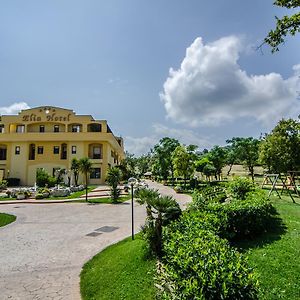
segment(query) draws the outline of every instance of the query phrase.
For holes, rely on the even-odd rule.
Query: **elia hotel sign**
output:
[[[66,122],[70,121],[70,117],[73,115],[71,113],[67,113],[61,110],[57,110],[53,108],[42,108],[44,109],[40,109],[35,113],[26,114],[22,115],[22,121],[25,122]]]

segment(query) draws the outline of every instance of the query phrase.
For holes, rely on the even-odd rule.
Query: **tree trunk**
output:
[[[227,176],[229,176],[233,166],[233,164],[230,164],[229,171],[228,169]]]
[[[86,181],[85,183],[86,195],[86,202],[88,202],[88,186],[87,181],[88,179],[87,172],[85,177]]]

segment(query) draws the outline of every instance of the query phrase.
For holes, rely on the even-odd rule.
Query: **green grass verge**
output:
[[[237,244],[238,247],[247,254],[250,263],[258,274],[261,288],[260,295],[260,299],[286,299],[293,300],[300,299],[300,210],[300,199],[295,197],[296,203],[295,205],[288,196],[283,196],[281,200],[273,195],[271,199],[279,215],[271,231],[262,235],[251,241],[244,241]]]
[[[155,260],[147,260],[144,255],[145,247],[145,241],[137,236],[133,242],[130,237],[105,249],[85,264],[81,273],[81,279],[80,284],[82,299],[120,300],[122,299],[131,300],[151,300],[155,299],[155,289],[153,279],[155,268]]]
[[[15,221],[16,220],[16,216],[8,214],[2,213],[0,213],[0,227],[4,226]]]
[[[109,197],[98,198],[92,199],[94,198],[88,198],[88,202],[91,203],[108,204],[115,204],[122,203],[130,199],[131,199],[131,195],[126,195],[119,198],[118,199],[116,203],[113,203],[111,198]],[[80,201],[75,201],[78,202],[87,202],[84,200]]]

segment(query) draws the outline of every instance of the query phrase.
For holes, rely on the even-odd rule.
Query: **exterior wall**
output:
[[[101,175],[100,179],[90,179],[90,183],[95,184],[104,183],[106,174],[109,166],[117,165],[124,156],[123,140],[118,137],[115,137],[109,129],[105,120],[95,120],[90,116],[85,116],[76,115],[73,111],[61,108],[45,106],[21,111],[18,115],[1,116],[0,123],[4,128],[0,134],[0,146],[3,145],[7,147],[7,155],[6,160],[0,160],[0,169],[2,176],[20,178],[21,185],[33,185],[36,179],[36,170],[43,167],[51,176],[54,168],[63,168],[70,171],[72,158],[90,157],[92,164],[92,168],[101,168]],[[101,157],[96,156],[92,156],[93,145],[101,148]],[[35,155],[34,159],[30,159],[30,145],[35,145]],[[66,158],[61,157],[62,143],[67,147]],[[100,124],[96,126],[101,128],[101,132],[91,132],[95,126],[93,124]],[[59,154],[53,154],[53,146],[59,146]],[[43,154],[38,154],[38,147],[43,147]],[[59,126],[59,132],[54,132],[54,125]],[[76,154],[72,154],[72,146],[76,146]],[[44,132],[40,132],[40,125],[44,126]],[[20,149],[19,154],[16,154],[16,146]],[[111,153],[119,159],[112,159]],[[80,132],[73,132],[78,127]],[[23,126],[21,131],[19,126]]]

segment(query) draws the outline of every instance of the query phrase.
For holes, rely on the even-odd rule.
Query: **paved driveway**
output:
[[[0,206],[0,211],[17,215],[17,221],[7,226],[0,228],[0,299],[52,299],[75,300],[80,299],[79,286],[79,276],[82,266],[87,260],[107,246],[118,241],[131,234],[131,209],[129,203],[114,205],[91,205],[83,203],[65,203],[61,204],[13,204]],[[145,209],[137,204],[135,208],[135,231],[144,223],[145,215]],[[150,187],[161,189],[162,194],[173,194],[170,189],[150,182]],[[184,204],[190,198],[180,195],[175,195]]]

